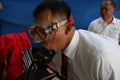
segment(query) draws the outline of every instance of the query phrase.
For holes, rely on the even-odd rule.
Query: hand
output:
[[[55,64],[51,61],[51,62],[47,64],[49,68],[53,70],[54,72],[58,72]]]

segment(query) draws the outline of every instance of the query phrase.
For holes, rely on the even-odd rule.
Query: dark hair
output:
[[[116,1],[114,0],[103,0],[102,4],[104,2],[110,1],[112,6],[115,8],[116,8]]]
[[[37,17],[39,14],[41,12],[47,9],[50,9],[52,13],[53,18],[54,17],[58,16],[62,19],[63,18],[67,18],[69,21],[69,18],[71,14],[71,10],[69,6],[66,4],[68,3],[66,3],[62,0],[44,0],[43,2],[38,5],[35,9],[33,13],[33,17]]]

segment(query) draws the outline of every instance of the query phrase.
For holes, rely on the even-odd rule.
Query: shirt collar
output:
[[[112,23],[115,24],[116,23],[115,18],[114,16],[113,19]]]
[[[115,18],[113,15],[113,19],[111,23],[115,24],[116,23]],[[102,16],[100,19],[100,23],[105,23],[103,19],[102,20]]]
[[[79,34],[76,30],[74,34],[74,35],[70,43],[66,49],[65,48],[64,55],[65,55],[70,58],[73,59],[75,55],[76,52],[79,39]]]

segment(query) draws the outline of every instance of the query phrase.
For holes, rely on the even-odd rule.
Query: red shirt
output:
[[[9,57],[9,59],[7,63],[7,69],[6,73],[7,71],[6,78],[8,80],[15,80],[22,75],[22,74],[24,70],[24,66],[23,55],[22,51],[27,48],[31,48],[31,45],[28,37],[26,33],[16,33],[14,34],[8,34],[0,36],[0,80],[2,80],[2,78],[3,68],[5,67],[4,64],[7,57],[8,55]]]

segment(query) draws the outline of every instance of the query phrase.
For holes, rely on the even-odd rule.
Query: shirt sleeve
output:
[[[94,73],[93,73],[92,78],[93,76],[95,80],[115,80],[115,76],[113,75],[115,75],[114,70],[109,62],[109,60],[106,56],[102,55],[98,56],[98,57],[96,61],[96,64],[93,64],[96,66],[93,68],[93,72],[96,72]],[[93,75],[95,74],[95,76]],[[104,53],[103,52],[103,54],[104,54]]]
[[[93,23],[92,21],[88,27],[88,31],[93,31]]]

